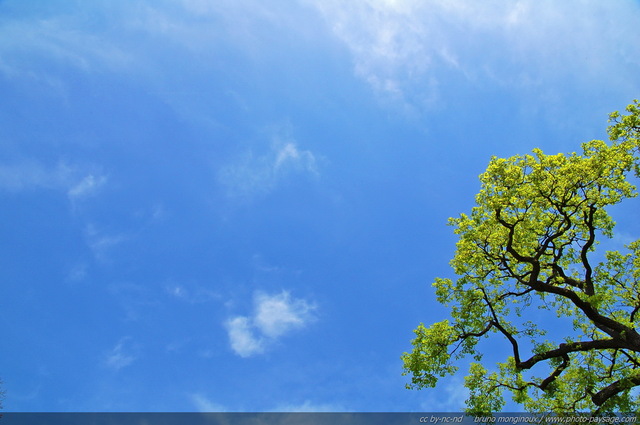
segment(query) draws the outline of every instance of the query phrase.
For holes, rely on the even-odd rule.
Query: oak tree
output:
[[[598,252],[596,247],[600,238],[613,236],[614,222],[606,208],[638,194],[631,180],[640,174],[640,104],[636,100],[627,109],[627,114],[610,114],[609,143],[595,140],[582,144],[582,153],[548,155],[536,148],[531,155],[520,155],[509,158],[492,158],[485,173],[480,176],[481,188],[471,213],[449,220],[459,238],[451,265],[458,279],[436,278],[434,285],[438,301],[451,309],[451,318],[426,327],[422,323],[415,330],[412,352],[403,354],[404,374],[412,376],[409,388],[435,387],[438,379],[457,371],[456,361],[471,356],[470,368],[464,382],[469,391],[468,413],[500,411],[505,405],[503,392],[510,392],[515,402],[534,412],[571,412],[586,411],[595,413],[639,411],[640,404],[640,240],[628,244],[625,251]],[[490,337],[503,338],[507,353],[491,372],[483,364],[480,340]],[[570,323],[562,342],[546,336],[549,325],[542,326],[542,314],[559,321],[557,330]]]

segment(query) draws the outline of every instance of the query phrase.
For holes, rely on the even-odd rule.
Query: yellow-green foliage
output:
[[[470,354],[475,360],[464,383],[471,393],[467,403],[469,411],[475,413],[497,411],[504,406],[503,391],[511,392],[514,400],[532,411],[577,412],[635,411],[640,408],[639,396],[631,390],[640,384],[640,336],[637,323],[640,319],[640,240],[629,244],[627,253],[607,252],[604,261],[594,264],[594,251],[599,237],[613,235],[614,222],[605,208],[637,195],[636,188],[627,178],[630,172],[640,173],[640,106],[635,100],[627,109],[627,114],[612,113],[610,117],[609,142],[595,140],[582,144],[582,153],[548,155],[536,148],[531,155],[519,155],[509,158],[492,158],[485,173],[480,176],[481,188],[472,212],[449,220],[459,238],[451,265],[458,279],[436,279],[434,284],[438,301],[451,308],[451,319],[417,328],[412,353],[403,353],[404,375],[411,375],[410,388],[434,387],[439,378],[456,372],[455,361]],[[535,323],[537,308],[552,310],[560,318],[567,317],[574,321],[574,332],[563,342],[539,340],[545,332]],[[497,364],[493,373],[477,362],[481,357],[476,342],[491,335],[505,339],[510,349],[505,362]]]

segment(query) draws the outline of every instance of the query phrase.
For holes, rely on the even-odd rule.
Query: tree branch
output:
[[[506,222],[501,216],[501,208],[496,208],[495,213],[496,220],[509,231],[506,246],[506,251],[512,255],[516,260],[529,264],[532,268],[528,282],[522,281],[520,282],[542,292],[553,293],[569,299],[577,307],[593,322],[595,326],[613,337],[628,341],[629,345],[620,348],[627,348],[635,350],[640,350],[640,334],[635,330],[599,313],[595,307],[582,299],[573,291],[547,283],[538,280],[540,269],[540,263],[535,257],[525,256],[517,252],[513,247],[513,238],[517,222],[513,224]],[[560,267],[556,265],[556,269],[560,269],[561,276],[566,276]],[[583,250],[585,257],[587,251]]]
[[[589,232],[589,236],[581,250],[581,260],[585,269],[585,293],[590,296],[595,294],[592,278],[592,269],[587,258],[587,254],[589,250],[595,242],[595,228],[593,224],[593,220],[596,207],[592,205],[589,205],[589,212],[584,214],[585,223],[587,226]]]
[[[569,364],[570,360],[568,354],[564,354],[560,357],[562,357],[563,361],[548,377],[544,379],[538,387],[542,390],[545,391],[548,386],[556,379]]]
[[[515,224],[511,224],[502,219],[501,214],[501,208],[496,208],[496,219],[501,225],[509,230],[507,245],[506,247],[508,252],[517,260],[521,262],[531,263],[535,262],[534,257],[524,256],[518,253],[513,247],[513,238],[515,230],[515,227],[518,222],[517,220]]]
[[[636,359],[624,350],[621,350],[620,352],[627,357],[628,360],[634,365],[634,369],[636,368],[640,368],[640,360]]]
[[[614,339],[607,339],[605,340],[599,340],[565,343],[560,344],[558,348],[534,355],[524,362],[516,363],[516,366],[521,369],[529,369],[539,362],[553,358],[562,357],[572,352],[587,351],[595,349],[611,349],[622,348],[620,342]]]
[[[588,302],[582,299],[574,292],[565,288],[558,287],[541,281],[537,281],[529,284],[538,290],[562,296],[569,299],[578,308],[600,329],[614,338],[619,339],[625,343],[617,348],[627,348],[636,351],[640,351],[640,334],[634,329],[616,321],[599,313],[595,307]]]
[[[636,313],[640,310],[640,304],[638,304],[631,313],[630,316],[630,321],[633,322],[635,321],[635,317]]]
[[[591,397],[594,404],[600,406],[606,402],[607,400],[621,392],[627,390],[631,387],[640,385],[640,375],[636,375],[629,378],[625,378],[617,381],[609,385],[595,394]]]

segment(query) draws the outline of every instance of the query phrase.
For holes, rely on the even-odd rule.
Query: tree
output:
[[[627,107],[628,115],[610,114],[609,143],[597,140],[582,144],[583,153],[548,155],[536,148],[531,155],[520,155],[505,159],[493,157],[481,177],[481,187],[470,215],[463,214],[449,220],[459,238],[451,265],[458,280],[437,278],[434,283],[438,301],[451,309],[451,318],[425,327],[422,323],[415,330],[412,353],[403,353],[404,375],[411,375],[410,388],[434,387],[439,378],[457,372],[455,362],[466,356],[473,357],[464,383],[470,394],[467,404],[468,413],[487,413],[501,410],[505,404],[502,392],[510,392],[515,402],[534,412],[632,412],[640,409],[640,359],[640,239],[626,246],[627,252],[609,251],[603,254],[595,250],[599,237],[613,237],[614,223],[606,208],[637,195],[628,177],[633,170],[640,177],[640,106],[637,100]],[[481,363],[482,355],[478,342],[490,336],[502,338],[508,350],[505,360],[491,373]],[[542,313],[560,322],[558,328],[572,320],[572,328],[562,342],[545,340],[545,329],[539,324]]]

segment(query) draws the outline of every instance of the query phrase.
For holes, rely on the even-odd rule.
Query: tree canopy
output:
[[[470,413],[499,412],[505,405],[503,392],[510,392],[515,402],[534,412],[570,412],[587,411],[597,413],[638,411],[640,407],[640,260],[640,240],[627,244],[624,251],[595,251],[599,238],[613,236],[614,222],[606,208],[638,195],[630,179],[640,175],[640,106],[637,100],[626,108],[627,114],[615,112],[610,115],[609,142],[595,140],[582,144],[582,153],[548,155],[535,148],[532,155],[519,155],[508,158],[492,158],[485,173],[480,176],[481,188],[471,213],[449,220],[459,238],[451,265],[458,279],[437,278],[434,283],[438,301],[451,309],[451,318],[426,327],[422,323],[415,330],[412,352],[403,354],[404,375],[411,375],[410,388],[434,387],[440,378],[457,372],[456,362],[469,355],[471,362],[465,385],[469,391],[467,406]],[[482,353],[478,343],[489,336],[503,339],[508,350],[503,361],[490,372],[482,363]],[[559,330],[569,321],[569,331],[562,342],[548,339],[540,319],[544,313],[557,322]]]

